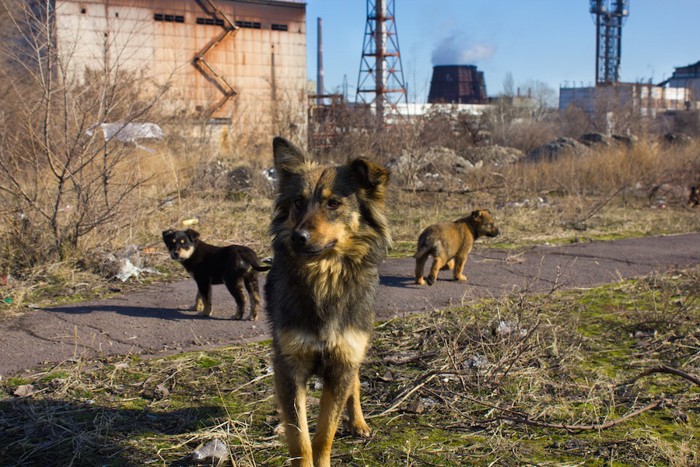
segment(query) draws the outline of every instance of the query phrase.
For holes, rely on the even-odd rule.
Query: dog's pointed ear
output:
[[[275,170],[280,174],[294,172],[296,168],[305,163],[306,159],[302,151],[285,138],[278,136],[273,139],[273,150]]]
[[[168,229],[163,231],[162,232],[162,236],[163,240],[167,242],[169,238],[173,235],[174,231],[173,229]]]
[[[380,186],[384,186],[388,183],[390,176],[390,171],[387,169],[364,158],[359,158],[350,162],[349,166],[357,178],[361,185],[365,188],[376,188]]]
[[[190,240],[191,241],[193,242],[199,239],[200,234],[196,231],[193,229],[187,229],[185,232]]]
[[[479,220],[482,216],[482,211],[480,210],[476,210],[472,211],[471,215],[475,220]]]

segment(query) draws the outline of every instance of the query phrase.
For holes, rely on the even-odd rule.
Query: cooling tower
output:
[[[476,66],[470,65],[439,65],[433,67],[433,74],[428,99],[428,103],[449,103],[472,104],[480,104],[487,103],[486,87],[483,72],[477,70]]]

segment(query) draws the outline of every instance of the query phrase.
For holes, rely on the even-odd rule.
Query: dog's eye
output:
[[[304,199],[302,198],[298,198],[294,200],[294,204],[295,208],[300,209],[302,209],[304,205]]]
[[[338,209],[341,205],[342,203],[339,201],[335,199],[329,199],[327,202],[327,207],[332,210],[334,210]]]

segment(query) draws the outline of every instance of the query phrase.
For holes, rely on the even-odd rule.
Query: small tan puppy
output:
[[[488,210],[475,210],[468,216],[452,222],[430,225],[419,235],[417,251],[413,256],[416,260],[415,277],[416,284],[423,285],[426,281],[431,286],[437,278],[438,272],[442,269],[452,269],[455,280],[466,281],[467,277],[462,274],[475,240],[484,235],[494,237],[498,235],[499,231],[494,219]],[[424,280],[423,275],[424,266],[429,256],[435,257],[428,276]]]

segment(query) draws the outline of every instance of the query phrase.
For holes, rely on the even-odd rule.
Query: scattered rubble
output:
[[[506,321],[500,320],[493,331],[493,335],[501,336],[518,335],[522,337],[527,336],[527,329],[521,328],[520,324],[512,321]]]
[[[123,282],[128,281],[132,276],[139,280],[141,273],[150,273],[157,274],[158,271],[149,267],[144,267],[144,263],[139,248],[135,245],[130,245],[115,253],[111,253],[107,254],[102,266],[103,271],[107,277],[114,277]]]
[[[223,461],[228,458],[229,454],[227,445],[222,441],[220,439],[216,438],[193,452],[192,458],[195,462],[200,463],[210,462],[217,463]]]
[[[439,146],[420,152],[404,151],[401,156],[390,161],[388,167],[397,178],[407,185],[416,188],[457,189],[466,189],[460,177],[487,164],[500,165],[505,165],[513,163],[523,157],[523,153],[517,149],[498,146],[480,147],[472,147],[458,152],[449,148]]]
[[[632,147],[637,143],[638,139],[636,136],[630,135],[630,136],[614,134],[610,136],[600,133],[588,133],[581,136],[579,139],[581,143],[589,147],[598,146],[608,146],[623,145],[628,147]]]
[[[692,142],[692,138],[686,134],[680,133],[667,133],[662,136],[662,142],[668,145],[677,146],[684,146],[688,145]]]
[[[533,162],[552,161],[556,160],[560,157],[568,155],[581,156],[588,154],[588,147],[572,138],[566,137],[560,137],[536,148],[527,154],[522,160],[525,162]]]
[[[25,397],[30,395],[36,392],[34,386],[30,384],[24,384],[26,385],[21,385],[17,387],[13,394],[14,396],[19,397]]]
[[[460,153],[460,156],[476,165],[479,163],[501,166],[512,164],[524,157],[524,153],[520,150],[515,148],[494,145],[490,146],[478,146],[467,148]]]

